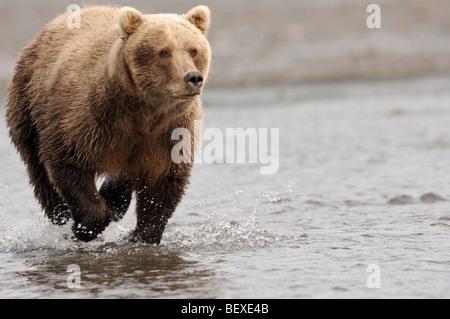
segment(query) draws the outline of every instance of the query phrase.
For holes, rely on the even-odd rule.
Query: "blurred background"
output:
[[[214,87],[233,86],[248,86],[348,80],[376,80],[406,77],[435,73],[450,72],[450,2],[446,0],[379,0],[375,2],[381,6],[381,29],[368,29],[366,7],[375,0],[226,0],[191,0],[179,1],[175,0],[153,1],[145,0],[111,1],[95,0],[95,4],[111,4],[132,6],[146,13],[158,13],[163,12],[184,13],[197,4],[207,4],[212,10],[212,24],[209,36],[213,51],[212,77],[209,85]],[[57,15],[66,11],[67,5],[78,2],[71,0],[67,1],[45,0],[38,1],[26,0],[7,1],[1,0],[0,23],[0,85],[1,92],[5,90],[19,52],[31,41],[43,26]]]

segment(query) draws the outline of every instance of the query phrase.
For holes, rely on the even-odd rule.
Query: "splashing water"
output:
[[[244,103],[249,96],[261,94],[261,89],[236,90],[232,95],[219,91],[205,96],[206,104],[219,106],[206,108],[206,127],[280,127],[280,171],[274,176],[262,176],[254,166],[238,165],[196,165],[188,192],[169,223],[160,246],[130,244],[126,237],[135,228],[136,218],[131,209],[122,221],[111,224],[97,240],[89,243],[73,242],[70,223],[59,228],[48,222],[33,198],[24,167],[9,142],[4,120],[0,121],[0,156],[3,160],[0,172],[0,297],[9,298],[81,297],[86,298],[200,298],[431,297],[449,297],[450,260],[448,256],[450,237],[450,171],[448,163],[450,152],[448,79],[427,79],[402,82],[348,84],[264,89],[264,107]],[[368,266],[374,264],[381,268],[381,289],[371,289],[367,286]],[[70,289],[67,284],[69,265],[78,265],[81,275],[80,289]],[[310,100],[303,92],[312,91]],[[285,99],[280,103],[280,89]],[[433,88],[423,92],[423,87]]]

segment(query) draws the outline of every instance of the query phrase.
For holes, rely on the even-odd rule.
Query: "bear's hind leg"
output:
[[[11,139],[26,166],[30,183],[33,187],[35,196],[47,216],[53,224],[58,225],[66,224],[71,217],[71,213],[67,206],[57,192],[50,181],[46,170],[39,156],[39,137],[37,131],[30,114],[28,102],[23,93],[19,94],[22,90],[13,85],[11,89],[6,115]]]
[[[130,205],[132,197],[132,188],[133,182],[128,179],[124,176],[121,176],[117,178],[108,178],[103,184],[99,191],[99,193],[105,201],[107,206],[111,212],[113,221],[117,222],[117,221],[121,220],[126,213]]]
[[[60,226],[65,225],[72,216],[71,212],[68,206],[57,192],[50,181],[46,170],[40,162],[38,158],[31,159],[27,164],[28,172],[31,184],[34,186],[34,190],[35,196],[40,203],[42,208],[45,212],[45,214],[53,224]]]

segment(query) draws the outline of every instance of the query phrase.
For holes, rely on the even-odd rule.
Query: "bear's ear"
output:
[[[144,21],[144,16],[137,10],[130,7],[124,7],[119,10],[118,14],[118,18],[119,24],[121,31],[125,37],[132,35],[139,27]]]
[[[197,6],[189,11],[188,13],[184,15],[184,18],[190,22],[194,25],[204,34],[206,34],[209,28],[210,24],[210,16],[211,14],[209,8],[205,6]]]

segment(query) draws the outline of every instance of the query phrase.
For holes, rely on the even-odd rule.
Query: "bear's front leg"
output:
[[[95,174],[72,167],[60,167],[52,170],[53,181],[56,188],[71,209],[74,222],[72,229],[77,239],[87,242],[96,238],[109,224],[112,218],[112,215],[105,202],[98,192],[95,183]]]
[[[136,189],[137,193],[137,202],[136,206],[137,222],[136,228],[132,235],[131,241],[136,242],[142,242],[150,244],[160,244],[165,227],[182,198],[184,194],[185,188],[188,183],[188,176],[175,175],[167,177],[150,187],[151,183],[145,184]]]

